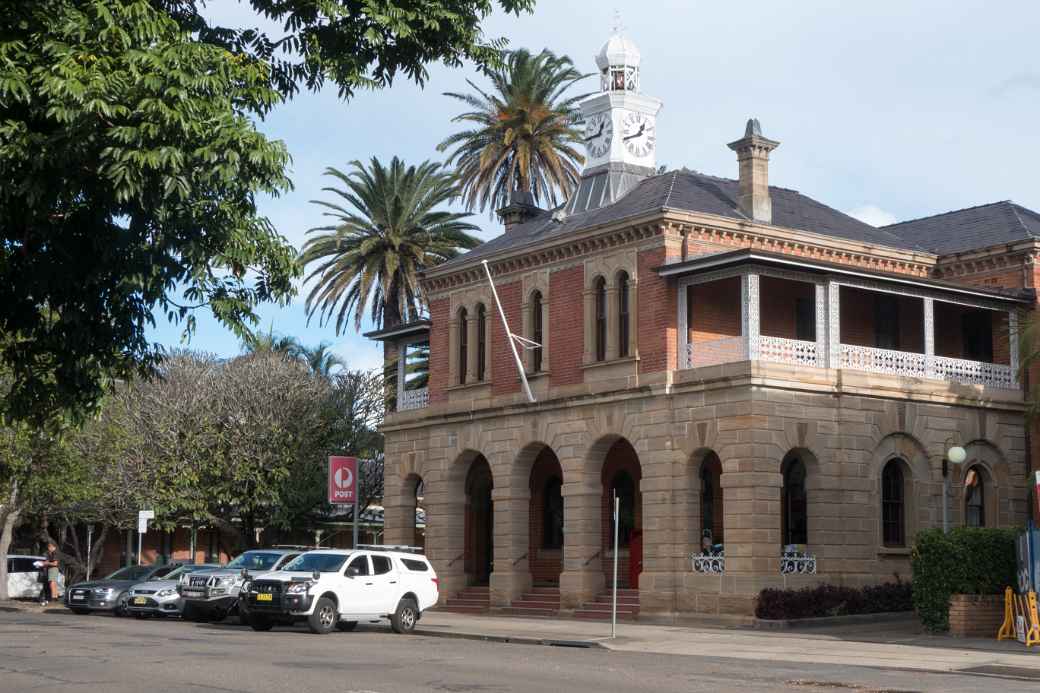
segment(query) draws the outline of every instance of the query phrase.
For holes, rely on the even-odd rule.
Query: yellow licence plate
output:
[[[263,601],[273,601],[273,595],[269,593],[262,593],[256,595],[256,601],[260,602]]]
[[[144,597],[136,597],[134,600],[134,604],[141,605],[143,605],[147,603],[147,599]]]

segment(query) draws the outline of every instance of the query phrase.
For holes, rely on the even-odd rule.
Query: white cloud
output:
[[[869,204],[856,207],[848,212],[849,215],[863,222],[871,225],[877,227],[888,225],[897,222],[897,217],[875,205]]]

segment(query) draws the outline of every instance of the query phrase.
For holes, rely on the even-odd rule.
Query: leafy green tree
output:
[[[331,345],[325,341],[314,347],[302,347],[300,351],[300,358],[304,360],[314,374],[327,378],[332,378],[337,371],[342,372],[347,366],[346,362],[340,357],[331,351]]]
[[[399,73],[422,84],[428,62],[495,64],[504,41],[485,38],[480,24],[496,6],[514,14],[532,9],[533,0],[250,0],[255,11],[285,27],[276,37],[251,28],[216,26],[203,17],[198,0],[0,0],[0,295],[0,364],[9,365],[15,383],[4,403],[7,415],[39,422],[60,411],[81,414],[99,403],[105,384],[155,365],[161,352],[145,338],[154,313],[183,323],[187,334],[194,330],[194,309],[205,307],[242,339],[255,320],[255,307],[262,302],[288,300],[297,271],[294,251],[257,209],[256,197],[286,192],[289,156],[283,144],[265,138],[255,123],[301,87],[315,89],[330,79],[346,97],[359,88],[384,87]]]
[[[568,89],[587,76],[576,69],[568,56],[557,56],[547,49],[536,55],[524,49],[508,53],[505,66],[490,73],[492,89],[487,92],[468,80],[476,94],[446,93],[473,109],[456,116],[452,121],[464,123],[469,129],[451,135],[437,147],[440,152],[454,147],[446,163],[456,166],[462,185],[461,196],[468,209],[494,210],[506,205],[514,191],[531,193],[536,201],[555,206],[559,199],[565,199],[576,186],[584,156],[575,145],[582,143],[584,134],[578,126],[580,115],[576,104],[588,94],[566,96]]]
[[[478,228],[465,220],[470,214],[437,210],[457,193],[455,178],[438,164],[426,161],[418,166],[408,166],[395,156],[387,167],[374,157],[367,167],[359,161],[352,162],[349,175],[331,167],[325,172],[343,185],[322,189],[346,202],[313,201],[327,210],[323,213],[334,223],[309,230],[316,234],[304,244],[299,260],[310,270],[306,280],[315,282],[306,302],[309,317],[318,314],[321,325],[334,318],[337,335],[352,319],[358,330],[367,306],[376,325],[390,326],[419,317],[424,307],[418,273],[457,256],[460,248],[473,248],[480,242],[467,233]]]
[[[245,353],[278,353],[288,357],[295,358],[303,354],[303,347],[296,338],[284,335],[276,334],[271,326],[267,333],[250,331],[242,341],[242,348]]]

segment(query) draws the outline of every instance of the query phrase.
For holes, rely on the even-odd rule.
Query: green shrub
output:
[[[799,589],[765,589],[760,592],[756,605],[756,617],[762,619],[779,620],[908,611],[912,609],[910,584],[899,581],[898,576],[896,582],[858,588],[825,584]]]
[[[1015,539],[1020,529],[956,528],[947,534],[940,529],[923,530],[917,534],[912,552],[913,590],[913,604],[925,628],[932,632],[943,632],[949,629],[949,607],[951,594],[1002,594],[1005,588],[1015,584],[1016,574]]]

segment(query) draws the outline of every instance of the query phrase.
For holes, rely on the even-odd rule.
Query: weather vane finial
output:
[[[617,35],[621,35],[624,28],[622,22],[621,13],[619,9],[615,9],[614,13],[612,34]]]

